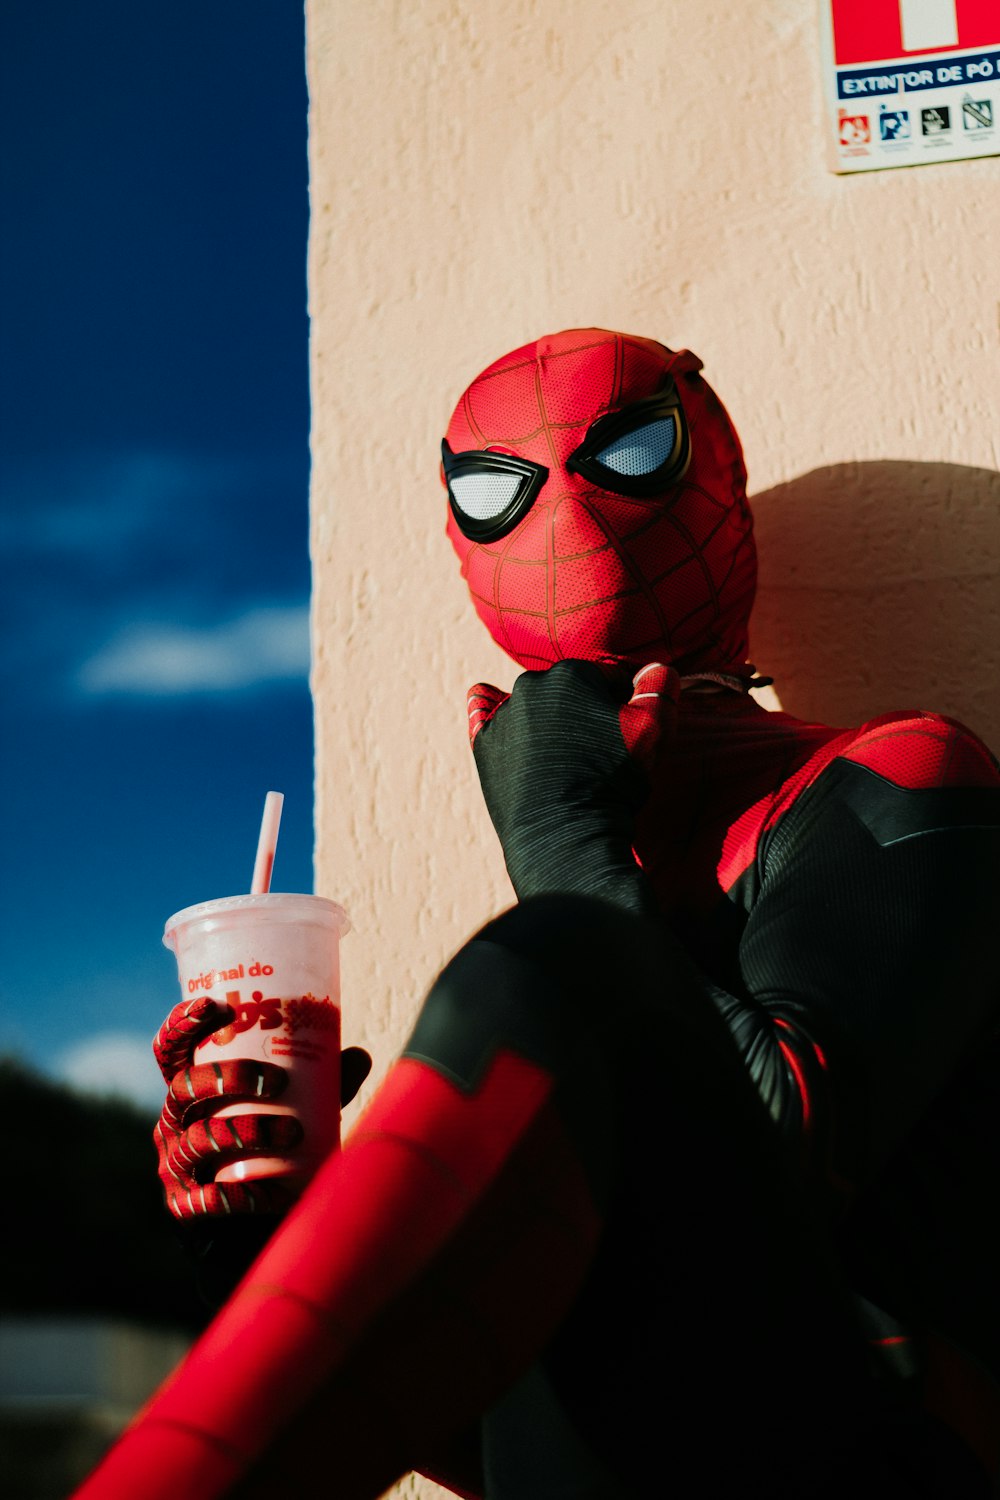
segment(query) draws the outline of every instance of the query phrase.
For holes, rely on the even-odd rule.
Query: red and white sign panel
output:
[[[1000,154],[1000,0],[821,0],[821,46],[828,129],[828,159],[834,172],[851,172]]]

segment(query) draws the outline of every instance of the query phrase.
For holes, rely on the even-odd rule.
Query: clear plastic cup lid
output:
[[[265,894],[231,896],[205,901],[180,910],[167,919],[163,936],[164,945],[172,949],[174,945],[174,935],[179,929],[197,924],[211,928],[229,926],[234,917],[239,926],[246,915],[266,913],[268,921],[285,925],[320,925],[328,927],[341,937],[350,931],[350,921],[343,907],[329,899],[305,893],[269,892]]]

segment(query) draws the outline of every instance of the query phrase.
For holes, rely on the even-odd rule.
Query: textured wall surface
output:
[[[482,676],[509,687],[515,672],[475,619],[444,531],[444,497],[437,478],[438,446],[450,408],[468,380],[497,355],[545,331],[597,323],[696,349],[744,439],[757,517],[762,578],[751,651],[791,712],[846,723],[893,707],[926,706],[959,715],[999,748],[1000,528],[996,247],[998,162],[987,160],[837,177],[824,170],[816,12],[807,0],[636,3],[632,0],[507,0],[501,7],[446,0],[309,0],[312,198],[314,675],[317,722],[317,891],[344,900],[356,925],[344,948],[346,1035],[366,1039],[384,1067],[440,963],[511,895],[465,742],[465,688]]]

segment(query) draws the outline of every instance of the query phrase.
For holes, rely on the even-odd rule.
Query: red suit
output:
[[[528,669],[509,698],[484,684],[470,694],[470,731],[484,793],[520,904],[470,940],[434,984],[404,1052],[345,1143],[272,1238],[196,1350],[80,1495],[373,1495],[412,1465],[490,1500],[630,1496],[672,1486],[706,1496],[985,1495],[1000,1460],[996,1396],[1000,1325],[989,1199],[997,1161],[995,1073],[1000,1005],[993,940],[999,914],[1000,774],[988,750],[959,724],[914,709],[844,731],[765,712],[748,696],[747,625],[756,572],[740,442],[693,355],[603,330],[576,330],[527,345],[485,370],[459,401],[442,449],[451,535],[478,612],[498,642]],[[176,1079],[160,1140],[167,1197],[180,1217],[194,1205],[175,1185],[211,1162],[212,1142],[185,1129]]]

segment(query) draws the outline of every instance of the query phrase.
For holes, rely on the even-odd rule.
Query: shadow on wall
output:
[[[847,463],[815,470],[752,497],[760,562],[759,591],[751,628],[752,657],[761,671],[773,675],[783,708],[799,717],[846,725],[901,707],[933,709],[961,719],[998,753],[1000,741],[1000,475],[993,471],[943,463],[879,461]]]

